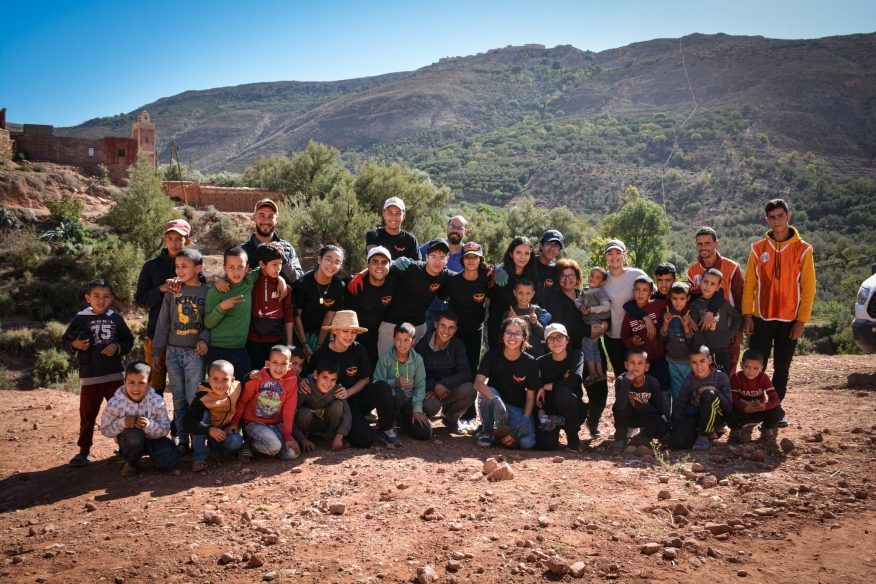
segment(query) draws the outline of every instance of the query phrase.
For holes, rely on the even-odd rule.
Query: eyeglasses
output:
[[[561,248],[562,246],[563,245],[556,241],[550,241],[542,244],[544,248],[545,247],[554,247]]]
[[[577,275],[573,273],[571,274],[564,274],[560,275],[559,279],[562,280],[577,280]]]
[[[522,339],[523,337],[523,333],[519,331],[507,331],[507,329],[504,333],[504,337],[507,338]]]
[[[565,336],[561,334],[557,334],[552,336],[545,340],[549,344],[554,344],[562,342],[566,340]]]
[[[458,225],[449,222],[448,226],[448,230],[455,231],[465,231],[467,227]]]

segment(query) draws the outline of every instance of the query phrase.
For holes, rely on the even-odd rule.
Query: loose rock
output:
[[[545,561],[546,566],[550,569],[553,574],[560,575],[564,575],[568,573],[570,568],[568,561],[558,556],[554,556]]]
[[[481,473],[487,476],[499,467],[499,463],[493,458],[489,458],[484,462]]]
[[[647,543],[642,546],[640,552],[647,555],[651,555],[660,551],[662,547],[659,543],[651,542],[652,543]]]
[[[677,548],[671,547],[665,547],[662,551],[664,557],[669,559],[673,559],[677,557],[678,553]]]
[[[796,447],[794,441],[789,438],[783,438],[780,442],[780,447],[783,452],[789,452],[793,451]]]
[[[433,567],[428,565],[426,566],[422,566],[417,569],[417,576],[419,584],[434,584],[438,582],[439,578]]]
[[[763,450],[756,450],[750,453],[750,460],[755,461],[764,461],[765,459],[765,454]]]
[[[565,461],[565,458],[561,456],[557,456],[552,459],[553,464],[554,463],[561,463]]]
[[[586,566],[583,562],[579,561],[569,566],[569,573],[575,578],[579,578],[583,577]]]
[[[262,579],[263,581],[267,581],[269,582],[277,579],[278,578],[278,574],[276,572],[272,571],[263,575]]]
[[[264,565],[265,561],[264,556],[261,554],[255,553],[257,554],[252,554],[248,561],[248,565],[251,567],[260,567]]]
[[[672,498],[671,493],[667,490],[662,490],[657,494],[658,499],[670,499]]]
[[[704,529],[708,531],[714,535],[720,535],[724,533],[731,533],[734,531],[732,526],[725,524],[710,523],[706,523]]]
[[[701,464],[695,462],[691,464],[691,470],[694,472],[705,472],[705,467]]]
[[[510,480],[514,479],[514,472],[511,466],[507,463],[503,463],[486,477],[491,481],[506,480]]]

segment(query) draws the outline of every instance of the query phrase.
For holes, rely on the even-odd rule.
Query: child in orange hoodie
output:
[[[228,432],[233,433],[237,431],[242,419],[244,426],[244,443],[238,457],[240,461],[246,463],[253,459],[253,450],[269,456],[277,455],[284,460],[292,460],[298,457],[300,453],[299,444],[292,438],[293,422],[297,404],[298,378],[290,367],[292,356],[290,349],[283,345],[276,345],[270,351],[268,360],[257,378],[246,383]]]

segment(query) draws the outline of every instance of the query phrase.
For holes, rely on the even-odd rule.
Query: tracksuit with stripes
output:
[[[692,447],[698,436],[708,437],[714,430],[716,422],[723,420],[725,413],[732,412],[733,404],[730,383],[726,374],[713,368],[705,378],[699,378],[693,373],[686,379],[680,390],[678,398],[673,404],[672,415],[672,447],[678,449],[688,449]]]

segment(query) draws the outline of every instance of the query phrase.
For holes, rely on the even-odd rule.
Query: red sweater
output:
[[[230,423],[238,426],[242,418],[245,423],[259,422],[268,425],[273,425],[282,422],[282,430],[284,442],[291,442],[294,417],[297,406],[298,382],[298,377],[289,372],[278,381],[272,378],[267,368],[263,368],[260,372],[259,378],[247,382],[238,401],[236,412]]]
[[[665,358],[665,347],[659,340],[659,330],[662,323],[661,318],[667,307],[667,300],[650,300],[644,307],[640,307],[652,321],[657,329],[654,339],[649,339],[644,321],[632,317],[629,313],[625,314],[621,329],[621,338],[627,348],[631,349],[637,346],[633,342],[633,336],[638,336],[644,341],[643,345],[638,346],[647,352],[649,364]]]
[[[274,343],[281,341],[285,333],[284,325],[294,321],[294,310],[291,289],[284,299],[280,301],[277,289],[278,279],[267,277],[263,271],[254,285],[251,298],[252,304],[250,327],[248,339],[255,342]],[[287,344],[291,344],[293,339],[286,339]]]
[[[763,401],[764,392],[768,395],[768,399],[766,410],[771,410],[779,405],[779,398],[771,380],[766,374],[762,372],[754,379],[747,378],[741,371],[738,371],[730,377],[730,381],[734,410],[740,413],[744,413],[745,406],[754,402]]]

